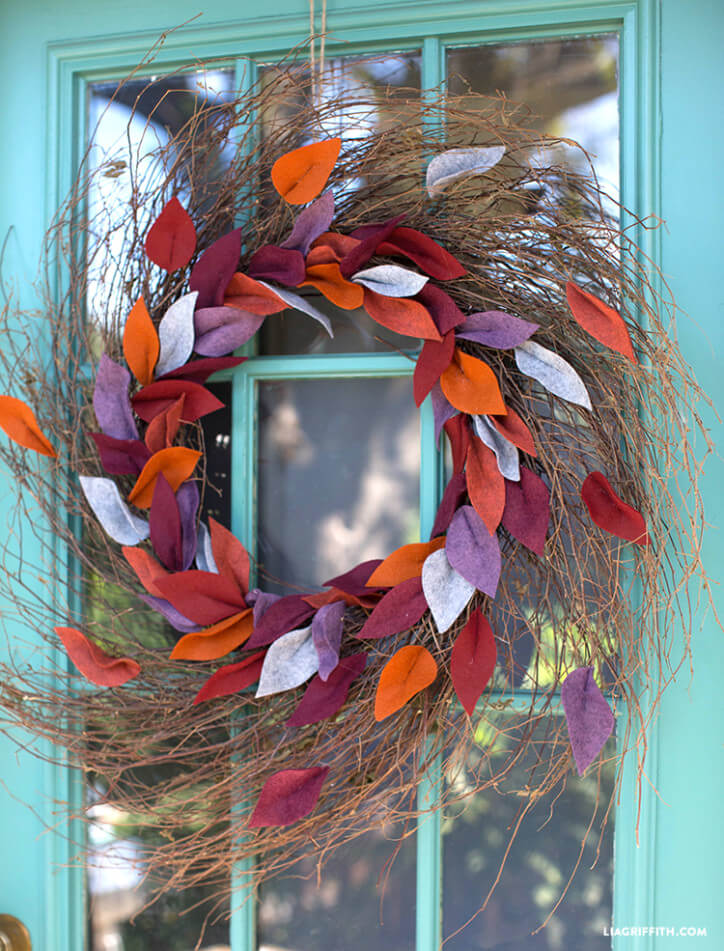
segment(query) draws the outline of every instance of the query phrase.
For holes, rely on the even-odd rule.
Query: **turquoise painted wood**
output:
[[[720,396],[722,294],[714,290],[722,207],[717,178],[722,132],[716,123],[724,11],[714,0],[598,0],[485,0],[402,0],[357,4],[352,0],[329,0],[330,50],[423,49],[423,85],[431,89],[441,81],[445,46],[618,30],[622,48],[622,180],[624,203],[641,212],[665,216],[668,230],[641,234],[646,251],[663,265],[681,306],[679,335],[699,378],[712,397]],[[0,238],[6,238],[2,272],[24,286],[33,274],[46,221],[69,184],[83,134],[83,92],[87,80],[125,75],[163,31],[197,15],[196,0],[106,1],[93,12],[80,0],[51,5],[41,0],[27,0],[0,12],[0,72],[6,92],[5,136],[0,147]],[[707,927],[709,947],[724,947],[724,913],[719,899],[722,826],[718,811],[722,782],[720,673],[724,659],[724,643],[711,615],[696,633],[693,682],[683,673],[667,695],[651,741],[650,778],[660,789],[662,800],[645,789],[640,824],[640,846],[635,847],[636,808],[627,776],[616,818],[615,925],[620,926]],[[14,742],[0,739],[0,854],[14,859],[0,863],[0,911],[16,914],[30,926],[37,949],[79,951],[84,947],[80,876],[56,869],[68,862],[71,852],[60,835],[40,835],[54,799],[74,796],[74,775],[18,753]],[[159,65],[184,65],[197,57],[224,56],[244,74],[248,56],[269,59],[304,40],[309,24],[305,0],[275,0],[273,26],[249,0],[208,0],[205,16],[169,34],[159,53]],[[435,951],[439,944],[440,836],[435,818],[423,823],[418,839],[418,950]],[[714,575],[720,543],[722,464],[713,461],[705,476],[707,519],[714,527],[707,540],[708,565]],[[422,531],[431,524],[440,479],[439,460],[426,447],[421,475]],[[253,921],[249,904],[232,922],[233,951],[252,951]],[[642,934],[614,940],[614,947],[645,951],[665,946],[669,938]],[[234,409],[248,414],[253,373],[250,366],[234,395]],[[235,513],[235,528],[248,537],[253,528],[249,507]],[[431,414],[423,411],[423,446],[430,447]],[[253,457],[248,444],[235,462],[246,473]],[[697,140],[705,129],[705,145],[692,155],[683,143]],[[270,361],[263,372],[289,373],[289,367]],[[370,373],[398,372],[398,367],[369,364]],[[330,372],[345,372],[344,365],[329,363]],[[682,949],[695,939],[676,938]]]

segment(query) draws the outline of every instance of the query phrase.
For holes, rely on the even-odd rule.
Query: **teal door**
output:
[[[465,71],[466,58],[485,48],[579,37],[611,37],[619,58],[620,176],[623,203],[641,214],[665,218],[666,228],[640,234],[646,252],[661,265],[678,303],[678,336],[701,384],[716,404],[720,392],[722,297],[717,289],[722,205],[718,166],[724,143],[719,121],[724,10],[709,0],[616,0],[550,2],[509,0],[366,3],[338,0],[328,6],[328,56],[402,50],[417,62],[423,90]],[[641,951],[666,947],[723,947],[724,919],[720,897],[722,753],[720,683],[724,643],[712,612],[700,614],[693,644],[694,677],[684,668],[668,692],[650,738],[651,754],[639,818],[631,781],[625,782],[616,816],[613,946]],[[5,127],[0,153],[0,236],[3,242],[3,294],[13,287],[28,300],[43,235],[54,208],[67,189],[84,142],[87,96],[104,83],[129,73],[163,30],[196,16],[198,5],[188,0],[89,4],[72,0],[53,6],[38,0],[14,1],[0,11],[0,69],[6,94]],[[80,951],[88,947],[83,876],[73,865],[73,838],[80,830],[65,826],[55,802],[77,799],[81,783],[77,775],[30,755],[25,746],[49,754],[43,743],[17,734],[0,740],[0,911],[23,919],[41,951]],[[241,76],[251,59],[256,69],[305,40],[310,12],[304,0],[275,0],[273,20],[248,1],[210,0],[202,17],[170,35],[159,53],[156,69],[180,68],[198,58],[221,57],[230,75]],[[433,951],[439,946],[442,849],[439,824],[428,820],[417,833],[415,941],[418,951]],[[716,576],[722,518],[721,462],[709,459],[704,484],[708,532],[703,556],[711,574]],[[437,487],[434,461],[425,458],[423,417],[420,519],[431,518]],[[249,906],[232,918],[229,942],[234,951],[257,948]],[[32,632],[5,617],[5,631],[28,663],[37,658]],[[273,380],[285,377],[283,361],[264,375],[273,400]],[[712,412],[708,420],[715,443],[722,430]],[[392,365],[374,371],[381,378],[398,372]],[[5,484],[0,499],[13,493]]]

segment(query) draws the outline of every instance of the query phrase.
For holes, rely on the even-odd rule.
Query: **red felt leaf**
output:
[[[239,540],[227,529],[214,519],[210,517],[209,522],[212,550],[217,567],[222,575],[226,576],[238,586],[241,592],[245,596],[249,589],[250,563],[249,554]]]
[[[495,427],[507,440],[520,449],[533,457],[537,456],[533,438],[528,428],[516,411],[508,407],[507,414],[502,416],[489,416],[491,421]]]
[[[444,429],[448,437],[451,449],[454,475],[462,471],[464,467],[468,449],[472,436],[467,416],[463,414],[457,414],[445,422]]]
[[[133,569],[144,588],[149,594],[155,597],[163,597],[160,590],[155,583],[157,579],[168,576],[167,570],[147,551],[136,546],[123,546],[122,551],[124,556]]]
[[[363,671],[367,662],[367,654],[359,653],[341,659],[326,681],[317,674],[310,682],[299,704],[287,722],[286,726],[299,727],[318,722],[335,715],[343,706],[347,698],[351,684]]]
[[[408,298],[393,298],[381,294],[364,287],[364,308],[372,319],[381,325],[399,334],[417,338],[441,341],[442,337],[427,309],[418,301]]]
[[[235,584],[223,576],[209,572],[197,570],[187,570],[156,579],[155,584],[159,591],[161,597],[167,600],[183,615],[195,623],[201,625],[213,625],[245,609],[246,605]]]
[[[633,363],[638,363],[627,328],[619,313],[592,294],[581,289],[574,282],[568,282],[566,286],[567,300],[572,313],[578,324],[599,342],[629,358]]]
[[[249,821],[249,828],[254,828],[270,826],[277,827],[290,825],[311,813],[315,807],[319,798],[322,786],[329,772],[329,767],[313,767],[305,769],[283,770],[271,776],[265,783]]]
[[[141,668],[137,662],[129,658],[111,656],[86,638],[83,633],[73,628],[60,626],[53,628],[63,644],[70,659],[83,676],[97,685],[107,687],[118,687],[139,675]]]
[[[604,475],[597,471],[588,475],[583,484],[581,495],[595,524],[607,532],[640,545],[650,545],[650,540],[644,519],[639,511],[626,503],[617,495]]]
[[[415,402],[418,408],[430,392],[452,360],[455,347],[455,336],[452,330],[446,333],[441,341],[426,340],[418,357],[413,376],[413,390]]]
[[[278,313],[285,309],[287,305],[272,289],[244,274],[237,272],[232,275],[231,280],[225,291],[223,305],[237,308],[256,315],[265,316]]]
[[[437,512],[430,538],[446,533],[455,512],[462,502],[467,492],[467,484],[465,474],[459,471],[450,478]]]
[[[397,227],[386,242],[381,243],[377,249],[377,254],[403,255],[419,266],[422,271],[437,280],[446,281],[462,277],[467,273],[465,268],[448,252],[428,236],[414,229],[406,227]]]
[[[186,394],[182,393],[179,398],[170,404],[167,409],[153,418],[149,424],[145,434],[145,444],[152,454],[172,446],[179,429],[183,413]]]
[[[197,238],[193,220],[174,195],[164,206],[158,217],[148,232],[145,242],[146,253],[150,260],[168,272],[172,272],[188,264],[195,250]]]
[[[421,619],[428,607],[423,591],[421,577],[414,577],[398,584],[385,594],[370,614],[357,637],[365,639],[375,639],[385,637],[408,630]]]
[[[440,288],[428,282],[416,296],[417,300],[424,305],[429,312],[440,334],[445,334],[465,321],[465,316],[450,295]]]
[[[476,436],[470,440],[466,461],[466,475],[468,491],[472,506],[483,521],[488,531],[492,535],[500,524],[506,504],[506,492],[505,479],[499,470],[494,452],[486,446]]]
[[[148,423],[161,413],[166,412],[183,394],[184,402],[181,418],[181,422],[193,422],[218,409],[223,408],[224,404],[198,383],[181,379],[168,379],[161,381],[157,381],[145,386],[132,397],[133,409],[141,419]]]
[[[511,535],[540,557],[543,554],[550,517],[550,491],[540,477],[526,467],[520,465],[520,482],[505,481],[505,506],[502,518],[502,525]]]
[[[360,241],[348,235],[344,235],[333,232],[325,232],[312,243],[311,249],[307,256],[307,264],[311,265],[319,263],[338,263],[361,243]]]
[[[213,674],[205,683],[194,698],[193,706],[206,700],[238,693],[257,681],[260,675],[266,651],[260,651],[254,654],[250,655],[240,662],[223,666]]]
[[[472,716],[476,704],[493,675],[497,659],[496,644],[491,626],[480,610],[476,610],[470,617],[455,641],[451,652],[450,667],[451,678],[458,698],[468,715]]]

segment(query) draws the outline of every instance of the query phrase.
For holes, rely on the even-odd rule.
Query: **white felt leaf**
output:
[[[256,697],[263,697],[292,689],[302,684],[319,670],[319,658],[312,636],[312,626],[309,626],[292,631],[280,637],[270,645],[263,663]]]
[[[331,338],[334,336],[329,318],[310,303],[306,298],[284,289],[270,285],[263,281],[258,282],[266,287],[283,300],[289,308],[296,309],[310,316],[321,324],[325,329]]]
[[[451,627],[468,604],[475,591],[475,586],[462,577],[450,564],[444,548],[431,553],[424,562],[422,572],[422,586],[425,597],[439,632],[443,633]]]
[[[158,330],[160,351],[154,375],[158,377],[182,366],[188,361],[193,351],[195,339],[194,312],[198,292],[194,291],[181,297],[171,305],[160,322]]]
[[[569,363],[555,353],[530,340],[515,348],[515,357],[518,368],[524,374],[538,381],[550,392],[563,399],[591,410],[592,406],[589,395],[582,379]]]
[[[360,271],[353,275],[351,280],[385,296],[396,297],[400,298],[413,296],[421,291],[429,279],[418,273],[396,265],[380,265]]]
[[[517,448],[504,437],[493,425],[485,415],[473,415],[473,421],[476,434],[485,445],[495,453],[498,468],[500,472],[506,479],[516,482],[520,481],[519,453]]]
[[[497,164],[505,153],[505,146],[484,147],[451,149],[433,158],[427,169],[426,184],[429,195],[434,198],[441,193],[448,184],[461,178],[485,173]]]
[[[123,500],[115,483],[111,479],[100,477],[79,476],[81,487],[89,504],[105,532],[119,544],[133,546],[146,539],[150,535],[148,522],[132,514]]]
[[[208,528],[204,522],[200,522],[197,535],[196,565],[199,570],[217,574],[219,573],[213,554],[210,532]]]

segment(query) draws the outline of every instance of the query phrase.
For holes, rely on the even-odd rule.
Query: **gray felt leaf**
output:
[[[493,425],[485,415],[473,415],[473,422],[476,433],[483,443],[495,453],[498,468],[500,472],[506,479],[516,482],[520,481],[519,453],[517,447],[508,441]]]
[[[181,297],[171,305],[160,322],[158,330],[160,351],[154,375],[157,377],[183,366],[189,359],[193,351],[195,339],[194,313],[198,292],[194,291]]]
[[[331,338],[334,336],[329,318],[324,314],[313,306],[308,300],[301,296],[282,288],[270,285],[263,281],[258,282],[272,291],[286,303],[289,308],[296,309],[310,316],[321,324],[325,329]]]
[[[199,570],[206,571],[211,573],[218,574],[218,569],[213,554],[209,529],[204,522],[200,522],[198,528],[196,558],[196,565]]]
[[[475,586],[462,577],[450,564],[444,549],[440,549],[431,553],[424,562],[422,572],[422,585],[424,594],[439,632],[443,633],[451,627],[468,604],[475,591]]]
[[[122,499],[114,480],[100,477],[79,476],[81,486],[88,502],[105,532],[119,544],[133,546],[149,537],[149,527],[148,522],[132,514],[128,507]]]
[[[380,265],[360,271],[353,275],[351,280],[385,296],[401,298],[413,296],[421,291],[429,279],[418,273],[396,265]]]
[[[448,184],[461,178],[484,173],[488,171],[497,164],[505,153],[505,146],[451,149],[433,158],[427,169],[426,184],[430,197],[437,197]]]
[[[292,689],[302,684],[319,670],[319,658],[312,637],[312,626],[294,630],[280,637],[270,645],[263,663],[256,697],[262,697]]]
[[[555,353],[530,340],[515,348],[515,360],[520,371],[538,381],[550,392],[563,399],[591,410],[591,401],[585,385],[580,377],[570,364]]]

